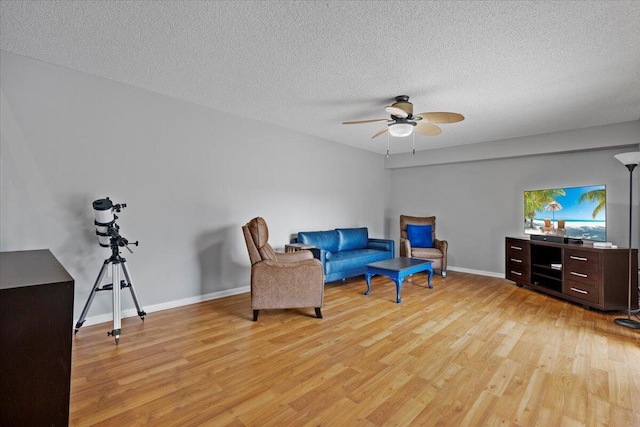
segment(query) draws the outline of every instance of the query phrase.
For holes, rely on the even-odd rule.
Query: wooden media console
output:
[[[505,275],[507,279],[513,281],[519,286],[524,286],[567,300],[581,304],[586,308],[594,308],[605,311],[620,310],[627,310],[628,302],[629,266],[629,249],[595,248],[590,244],[559,243],[508,237],[505,240]],[[638,250],[633,248],[631,260],[632,282],[631,309],[638,309]]]

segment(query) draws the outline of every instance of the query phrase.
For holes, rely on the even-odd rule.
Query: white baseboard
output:
[[[147,314],[150,313],[159,311],[193,304],[206,301],[244,293],[250,292],[250,286],[243,287],[216,292],[183,299],[161,303],[151,306],[142,306],[142,308]],[[85,326],[113,321],[113,313],[106,313],[104,314],[88,317],[87,317],[83,326]],[[135,317],[139,316],[135,308],[122,310],[121,314],[121,318]]]
[[[143,306],[142,308],[148,313],[179,307],[206,301],[244,293],[250,292],[250,285],[244,287],[236,288],[207,294],[158,304],[151,306]],[[480,275],[499,278],[504,278],[506,274],[458,267],[450,266],[446,269],[453,271]],[[106,313],[94,316],[87,317],[83,326],[87,326],[111,321],[113,320],[112,313]],[[138,316],[136,308],[132,308],[121,311],[121,318],[136,317]]]
[[[447,269],[448,270],[459,272],[474,274],[485,276],[500,278],[505,278],[505,274],[503,273],[499,273],[480,270],[471,269],[459,267],[448,266]]]

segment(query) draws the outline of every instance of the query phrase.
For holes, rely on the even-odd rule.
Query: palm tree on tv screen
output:
[[[595,190],[587,191],[580,196],[578,203],[589,202],[597,202],[598,204],[594,209],[592,214],[592,218],[595,219],[600,212],[605,209],[606,203],[606,194],[604,189],[597,189]]]
[[[564,189],[552,189],[528,191],[524,192],[524,209],[525,219],[530,221],[529,227],[534,229],[534,219],[537,212],[541,212],[544,210],[544,206],[549,203],[555,201],[554,197],[566,195]]]

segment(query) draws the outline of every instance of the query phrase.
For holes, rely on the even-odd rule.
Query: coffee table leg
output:
[[[401,304],[401,300],[400,296],[403,280],[405,278],[401,277],[399,278],[393,278],[393,280],[396,284],[397,294],[396,302]]]
[[[367,285],[367,289],[364,295],[369,295],[370,291],[370,280],[373,275],[374,274],[369,273],[365,273],[365,276]]]
[[[431,283],[431,281],[433,274],[433,268],[430,266],[428,270],[428,287],[431,289],[433,289],[433,287]]]

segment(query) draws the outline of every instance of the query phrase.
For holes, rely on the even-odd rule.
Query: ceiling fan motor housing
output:
[[[391,107],[395,107],[400,109],[407,113],[410,119],[412,117],[413,113],[413,105],[412,103],[407,100],[409,100],[409,96],[405,95],[400,95],[400,96],[395,97],[396,101],[395,103],[391,105]],[[396,116],[391,115],[395,118]]]
[[[397,117],[393,123],[389,123],[388,126],[392,126],[398,124],[408,124],[414,126],[418,125],[417,124],[417,122],[412,120],[411,118],[405,118]]]

